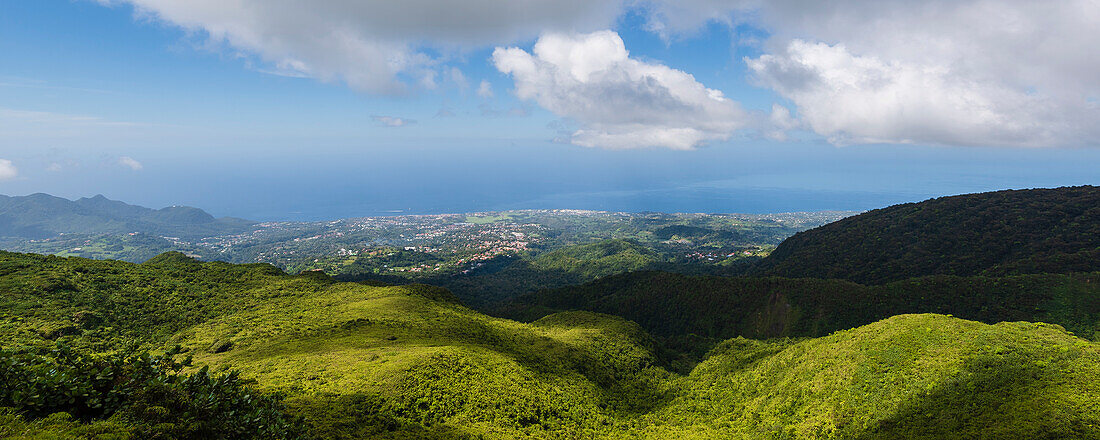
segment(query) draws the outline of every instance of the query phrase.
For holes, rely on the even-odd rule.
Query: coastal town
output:
[[[350,264],[366,265],[378,273],[407,274],[448,272],[461,275],[482,269],[486,263],[498,258],[530,256],[570,246],[611,239],[632,240],[665,255],[671,260],[715,265],[728,260],[764,256],[783,239],[795,233],[854,214],[850,212],[818,212],[769,214],[629,213],[563,209],[366,217],[312,222],[256,222],[247,232],[207,237],[191,241],[172,236],[141,233],[89,236],[67,234],[54,238],[11,243],[5,246],[29,251],[96,258],[122,258],[138,261],[167,250],[177,250],[195,258],[243,263],[270,263],[292,273],[314,269],[336,274]],[[139,248],[146,253],[126,253]]]
[[[824,212],[769,214],[704,214],[626,213],[579,210],[522,210],[517,211],[351,218],[324,222],[271,222],[258,224],[256,230],[248,234],[207,238],[194,245],[236,261],[266,262],[294,271],[319,269],[334,272],[355,261],[374,260],[378,272],[409,273],[451,271],[462,273],[478,269],[481,263],[501,257],[531,255],[564,247],[608,239],[634,240],[687,260],[710,262],[764,255],[782,239],[796,232],[848,216],[851,212]],[[689,229],[682,235],[662,236],[662,232],[676,227]]]

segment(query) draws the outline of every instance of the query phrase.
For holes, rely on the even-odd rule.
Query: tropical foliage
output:
[[[354,283],[337,283],[322,274],[287,275],[269,266],[198,262],[172,253],[141,264],[3,253],[0,268],[6,371],[0,436],[15,438],[206,438],[254,435],[286,439],[300,433],[299,426],[318,438],[903,438],[1100,438],[1100,347],[1051,324],[1007,323],[991,325],[939,315],[902,315],[814,339],[731,339],[720,343],[695,365],[673,358],[641,326],[617,317],[589,312],[556,313],[527,324],[487,316],[462,306],[444,289],[420,285],[375,287]]]
[[[26,431],[16,430],[11,425],[25,424],[25,420],[46,420],[48,424],[60,421],[66,430],[75,429],[71,422],[91,422],[93,427],[83,437],[149,438],[155,439],[180,438],[280,439],[305,437],[304,425],[300,419],[286,415],[280,397],[260,394],[234,372],[212,375],[206,367],[185,376],[179,372],[190,363],[189,359],[176,361],[177,349],[153,356],[146,353],[109,354],[93,355],[59,345],[49,350],[0,351],[0,407],[10,408],[0,416],[8,427],[0,430],[5,435],[26,435]],[[30,431],[51,431],[55,428],[31,427]]]
[[[560,311],[583,310],[614,314],[636,322],[657,337],[678,337],[688,334],[717,340],[740,336],[752,338],[795,337],[818,337],[840,330],[867,324],[898,314],[913,313],[941,313],[989,323],[1008,321],[1039,321],[1059,324],[1083,337],[1100,340],[1100,273],[1050,274],[989,277],[927,276],[872,287],[841,280],[699,276],[652,271],[613,275],[582,285],[546,290],[523,296],[497,309],[494,314],[527,321]]]

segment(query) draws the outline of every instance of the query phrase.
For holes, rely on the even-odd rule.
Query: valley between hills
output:
[[[150,210],[93,198],[72,201],[3,199],[0,217],[6,236],[0,258],[0,438],[264,438],[345,439],[610,438],[879,439],[1100,438],[1100,213],[1100,187],[1068,187],[952,196],[857,213],[813,213],[766,216],[528,211],[440,217],[382,219],[352,235],[348,221],[280,226],[303,228],[268,241],[268,251],[251,250],[218,260],[216,246],[196,251],[206,239],[269,228],[241,219],[216,219],[189,209]],[[473,234],[510,240],[513,248],[481,260],[456,237]],[[128,254],[133,262],[72,256],[69,236]],[[274,248],[295,256],[276,264],[259,258]],[[154,246],[123,240],[146,236]]]

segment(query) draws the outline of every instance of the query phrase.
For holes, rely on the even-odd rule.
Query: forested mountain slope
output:
[[[449,288],[465,304],[479,310],[494,307],[521,294],[532,292],[543,287],[559,287],[583,283],[597,278],[614,274],[649,269],[668,268],[674,266],[653,250],[635,241],[617,239],[565,247],[535,256],[503,257],[483,262],[468,274],[448,274],[421,277],[417,281]],[[371,267],[352,264],[340,274],[335,276],[339,280],[352,281],[375,280],[393,283],[404,283],[410,281],[397,277],[380,277],[372,274]]]
[[[313,438],[815,438],[1100,438],[1100,345],[1069,335],[1059,326],[1016,322],[990,325],[939,315],[902,315],[816,339],[730,340],[721,344],[687,375],[669,371],[659,357],[654,340],[635,323],[611,316],[586,312],[557,313],[528,324],[486,316],[462,306],[445,290],[419,285],[380,287],[335,282],[322,274],[287,275],[269,266],[195,262],[179,254],[167,254],[143,264],[0,253],[0,338],[5,345],[0,361],[12,360],[25,379],[0,384],[0,418],[0,436],[19,438],[125,438],[225,428],[230,412],[196,412],[194,396],[241,405],[242,410],[287,429],[265,435],[235,434],[238,438],[307,438],[294,429],[295,416]],[[71,380],[95,382],[115,352],[135,343],[154,350],[178,344],[195,362],[185,374],[199,374],[198,366],[209,366],[215,376],[231,369],[256,382],[253,386],[220,379],[152,380],[176,391],[125,393],[121,409],[108,419],[63,403],[46,407],[82,416],[43,415],[22,390],[29,384],[57,396]],[[106,364],[58,357],[57,344],[98,352]],[[139,371],[150,362],[138,359],[121,363],[123,371]],[[36,357],[3,354],[37,347],[47,352]],[[59,383],[50,371],[65,371],[68,379]],[[192,420],[185,431],[173,421]]]
[[[868,284],[877,284],[926,275],[984,275],[1085,272],[1100,270],[1100,187],[1082,186],[1051,189],[1013,190],[945,197],[879,209],[796,234],[782,243],[754,269],[753,274],[792,277],[837,278]]]
[[[157,210],[132,205],[107,199],[101,195],[72,201],[51,195],[38,193],[26,196],[11,197],[0,195],[0,237],[47,238],[61,233],[82,234],[121,234],[135,232],[191,239],[207,236],[245,232],[254,222],[231,218],[217,219],[200,209],[183,206],[169,207]]]
[[[637,322],[651,334],[662,337],[695,336],[722,339],[740,336],[754,338],[794,337],[817,337],[839,330],[867,324],[898,314],[937,313],[990,323],[1006,321],[1040,321],[1058,324],[1085,338],[1100,339],[1100,273],[1046,274],[994,277],[928,276],[869,287],[847,281],[803,278],[693,276],[657,271],[644,271],[611,276],[581,285],[545,290],[523,296],[497,309],[496,314],[514,319],[531,320],[559,311],[582,310],[614,314]]]

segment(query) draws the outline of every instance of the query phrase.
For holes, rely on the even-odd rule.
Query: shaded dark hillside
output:
[[[55,236],[62,233],[71,234],[121,234],[133,232],[192,239],[215,235],[235,234],[247,231],[254,222],[232,218],[215,218],[201,209],[178,206],[155,210],[108,199],[100,195],[90,198],[82,198],[75,201],[40,193],[26,196],[0,196],[0,237],[16,237],[36,239]]]
[[[941,313],[989,323],[1008,321],[1040,321],[1058,324],[1083,337],[1100,339],[1100,273],[1046,274],[999,277],[932,276],[895,282],[877,286],[866,286],[842,280],[694,276],[650,271],[611,276],[582,285],[542,291],[523,296],[497,310],[499,315],[522,320],[532,320],[551,313],[569,310],[584,310],[617,315],[636,322],[655,336],[677,338],[690,335],[714,339],[724,339],[738,336],[757,338],[822,336],[838,330],[860,326],[898,314],[921,313]]]
[[[1012,190],[938,198],[918,203],[902,204],[872,211],[799,233],[787,239],[753,269],[753,274],[790,277],[837,278],[868,284],[878,284],[914,277],[939,274],[960,276],[1035,273],[1087,272],[1100,270],[1100,188],[1091,186],[1052,189]]]

